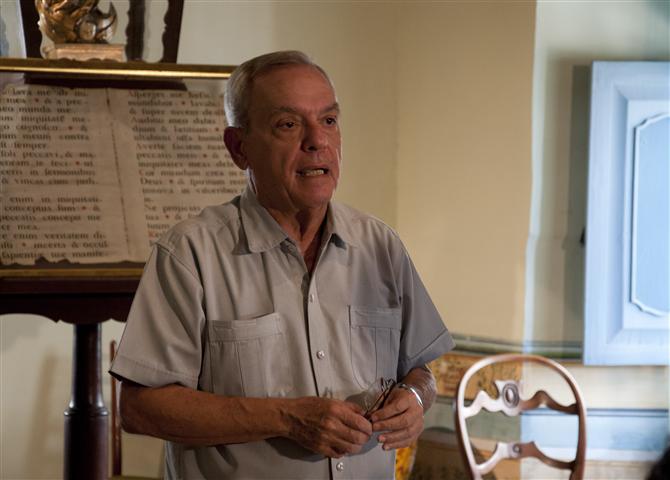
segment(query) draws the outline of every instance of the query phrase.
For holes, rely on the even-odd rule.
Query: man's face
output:
[[[277,210],[289,215],[302,211],[325,207],[335,191],[338,182],[341,157],[341,139],[339,125],[339,111],[334,92],[329,83],[319,71],[306,65],[287,65],[274,68],[256,78],[253,84],[249,108],[249,129],[242,133],[241,155],[248,166],[260,203],[267,208]]]

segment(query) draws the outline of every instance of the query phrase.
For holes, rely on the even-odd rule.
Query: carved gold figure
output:
[[[112,38],[116,28],[117,15],[114,7],[111,3],[108,13],[101,12],[97,7],[99,0],[35,0],[36,7],[40,17],[39,24],[40,30],[56,44],[69,43],[106,43]]]

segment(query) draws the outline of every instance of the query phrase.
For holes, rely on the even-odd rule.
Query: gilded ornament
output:
[[[117,15],[114,6],[110,3],[109,13],[104,13],[97,8],[99,0],[35,0],[36,7],[40,17],[39,24],[41,32],[56,44],[71,43],[108,43],[113,36],[116,29]]]

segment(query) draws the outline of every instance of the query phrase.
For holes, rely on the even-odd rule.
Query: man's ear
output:
[[[224,142],[234,162],[240,169],[245,170],[247,169],[248,165],[243,149],[243,137],[244,133],[242,128],[236,127],[226,127],[224,131]]]

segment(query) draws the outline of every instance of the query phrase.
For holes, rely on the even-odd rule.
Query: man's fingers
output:
[[[385,450],[392,450],[407,447],[411,445],[414,441],[416,437],[408,436],[410,437],[405,437],[393,441],[389,441],[383,442],[382,447]]]
[[[373,431],[390,430],[402,429],[407,427],[406,420],[402,418],[408,414],[413,418],[423,417],[423,410],[408,391],[396,389],[389,398],[389,400],[385,406],[373,414],[370,419],[372,421]]]
[[[329,438],[348,453],[352,453],[351,448],[365,444],[370,438],[372,428],[369,424],[368,427],[369,433],[362,432],[361,430],[355,428],[351,428],[344,424],[332,427],[328,431],[330,434]]]
[[[346,401],[348,402],[344,402],[344,406],[345,405],[358,415],[363,416],[364,416],[365,412],[365,410],[359,405],[355,403]]]
[[[397,402],[393,402],[386,405],[382,408],[374,412],[370,417],[373,424],[387,419],[392,418],[402,413],[407,409],[405,403]]]
[[[378,431],[382,432],[377,440],[383,444],[383,448],[387,450],[405,447],[413,443],[423,430],[423,409],[413,397],[411,393],[404,390],[396,390],[384,407],[372,415],[371,419],[373,423],[373,431]]]
[[[346,454],[354,454],[359,452],[364,444],[369,440],[369,435],[365,435],[358,431],[344,427],[340,427],[339,429],[335,428],[322,430],[320,439],[319,450],[325,455],[332,458],[339,458]]]
[[[413,419],[408,415],[399,415],[386,420],[381,421],[373,423],[373,430],[378,432],[389,431],[393,431],[404,430],[410,427]],[[415,418],[414,421],[418,421]]]
[[[334,458],[338,458],[346,454],[355,454],[359,452],[362,448],[365,442],[361,443],[355,442],[350,442],[340,439],[332,439],[332,448],[336,455]]]
[[[399,430],[386,432],[380,434],[378,441],[383,444],[383,448],[387,450],[405,447],[413,443],[419,436],[423,429],[423,422],[412,424],[407,428]]]
[[[294,420],[290,436],[304,447],[321,454],[334,458],[338,458],[347,453],[357,453],[370,438],[372,431],[372,425],[360,414],[353,404],[336,400],[313,397],[305,397],[296,402],[294,411],[291,416]]]
[[[346,401],[344,404],[351,412],[342,416],[342,420],[344,424],[352,429],[362,433],[368,438],[372,433],[372,423],[363,417],[364,411],[360,406]]]

